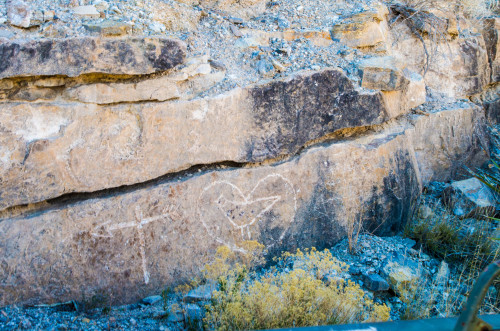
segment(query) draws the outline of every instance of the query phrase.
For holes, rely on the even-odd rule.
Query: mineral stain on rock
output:
[[[95,73],[139,75],[168,70],[182,63],[185,59],[186,47],[184,43],[178,40],[163,38],[146,38],[130,37],[121,39],[111,38],[83,37],[75,37],[63,39],[49,39],[41,41],[29,40],[23,40],[7,41],[0,43],[0,78],[27,76],[39,76],[62,75],[73,77],[84,74]]]
[[[295,153],[310,140],[316,139],[340,129],[379,124],[390,119],[380,93],[359,92],[341,70],[326,70],[311,75],[295,77],[285,81],[277,81],[251,89],[250,94],[253,101],[253,116],[256,127],[265,133],[261,136],[252,138],[248,144],[246,153],[252,162],[283,155]]]

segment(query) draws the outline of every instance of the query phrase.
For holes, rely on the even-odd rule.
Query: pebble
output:
[[[269,77],[273,75],[274,73],[274,67],[272,63],[266,60],[262,59],[256,63],[256,67],[258,71],[261,75],[265,77]]]
[[[88,6],[82,6],[74,7],[73,9],[73,13],[78,16],[86,18],[99,18],[100,14],[95,7],[96,6],[90,5],[86,5]]]
[[[231,25],[230,24],[230,29],[234,36],[238,37],[242,37],[243,35],[239,28],[235,27],[237,26]]]

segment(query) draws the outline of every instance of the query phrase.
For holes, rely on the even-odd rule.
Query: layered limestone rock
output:
[[[185,58],[185,45],[181,41],[163,38],[145,38],[131,37],[123,39],[109,38],[75,37],[76,38],[57,39],[2,41],[0,45],[0,78],[26,76],[63,75],[73,77],[83,74],[96,73],[134,75],[148,74],[169,69],[182,63]]]
[[[402,224],[399,220],[408,216],[409,205],[419,192],[415,162],[409,143],[401,128],[393,129],[348,142],[335,143],[310,149],[301,156],[281,164],[242,169],[232,168],[223,171],[209,170],[164,182],[153,183],[147,187],[125,194],[104,196],[40,213],[28,218],[7,219],[0,222],[1,243],[0,248],[0,279],[1,305],[14,301],[31,303],[78,298],[84,293],[91,295],[99,291],[110,293],[113,301],[128,302],[156,289],[189,278],[209,260],[218,245],[225,244],[235,250],[241,250],[244,240],[258,240],[271,250],[289,249],[306,245],[325,247],[332,244],[346,234],[350,226],[362,221],[366,229],[386,233],[399,229]],[[380,225],[379,219],[388,220]]]
[[[227,83],[226,67],[207,55],[187,58],[184,43],[172,39],[131,37],[105,38],[94,37],[0,42],[0,177],[0,305],[15,303],[45,303],[82,298],[105,292],[112,303],[131,302],[197,275],[221,244],[240,252],[248,239],[264,243],[270,256],[299,247],[328,247],[360,228],[382,235],[397,233],[410,215],[423,186],[431,181],[458,178],[463,165],[478,166],[488,158],[488,145],[484,135],[484,110],[466,101],[446,103],[431,93],[435,90],[451,98],[474,95],[475,103],[495,103],[496,85],[490,85],[492,65],[491,39],[478,35],[463,39],[447,24],[450,53],[439,52],[425,71],[425,53],[420,39],[403,23],[389,30],[386,7],[355,14],[334,28],[334,37],[367,53],[383,53],[391,56],[367,56],[354,67],[301,72],[236,88],[217,89]],[[240,40],[271,45],[270,38],[302,38],[320,48],[339,42],[319,31],[281,31],[277,34],[246,31]],[[234,12],[245,15],[242,3],[233,2]],[[223,2],[215,1],[209,4],[215,9]],[[263,2],[251,0],[250,5],[260,6]],[[399,31],[400,40],[391,44]]]
[[[199,164],[208,164],[226,161],[241,162],[258,162],[286,155],[292,155],[309,142],[341,129],[380,124],[391,119],[380,92],[360,92],[340,70],[327,70],[244,89],[238,89],[218,97],[182,102],[135,104],[122,104],[107,106],[69,102],[37,103],[6,103],[0,115],[3,130],[0,135],[2,160],[1,174],[3,190],[0,194],[0,208],[46,200],[70,192],[88,192],[145,181]],[[147,86],[160,86],[149,93],[162,93],[161,98],[175,97],[176,90],[161,79],[134,84],[135,91],[147,91]],[[84,95],[86,101],[104,102],[108,89],[97,85],[95,95],[85,86],[85,93],[75,92],[77,96]],[[111,92],[109,101],[116,102],[115,97],[128,101],[137,94],[128,92],[123,95]],[[127,92],[127,88],[115,84],[113,88]]]
[[[429,105],[426,109],[428,116],[421,116],[411,119],[414,128],[408,131],[409,137],[412,142],[423,183],[426,184],[432,181],[446,181],[459,178],[465,174],[464,164],[472,168],[479,167],[488,159],[488,143],[485,134],[485,117],[482,109],[469,102],[458,102],[453,104],[439,105]]]
[[[424,76],[426,86],[451,98],[464,98],[481,92],[490,82],[490,66],[485,41],[482,35],[478,34],[465,38],[436,31],[433,39],[424,38],[405,24],[401,23],[394,26],[390,34],[392,55],[400,62],[405,64],[407,68]]]
[[[1,220],[0,265],[2,304],[14,301],[30,303],[79,298],[82,292],[89,294],[107,292],[114,302],[130,302],[166,284],[173,284],[188,278],[210,260],[217,246],[223,244],[237,251],[242,249],[244,240],[255,240],[264,243],[271,253],[298,247],[328,247],[361,223],[366,230],[386,235],[399,230],[410,212],[413,201],[420,194],[421,182],[452,174],[452,170],[444,168],[440,161],[450,156],[450,149],[435,148],[436,140],[446,140],[448,145],[461,146],[472,155],[480,154],[479,146],[466,144],[460,134],[468,134],[472,113],[478,109],[464,106],[414,117],[412,122],[385,124],[373,133],[367,133],[353,140],[332,142],[311,148],[286,162],[245,168],[233,166],[222,170],[215,166],[152,182],[130,190],[103,192],[68,204],[52,206],[29,217],[16,217]],[[446,130],[457,130],[458,135],[446,135]],[[447,165],[455,161],[450,157]]]

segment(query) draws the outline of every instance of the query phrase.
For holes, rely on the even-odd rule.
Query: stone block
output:
[[[182,63],[185,57],[186,47],[184,43],[178,40],[163,38],[147,38],[131,37],[122,39],[89,37],[73,37],[75,38],[31,40],[22,39],[0,43],[0,78],[26,76],[40,76],[63,75],[74,77],[82,74],[99,73],[121,75],[136,75],[153,73],[170,69]]]
[[[492,191],[484,184],[476,178],[468,178],[470,179],[453,182],[443,193],[443,199],[445,204],[449,206],[455,215],[465,217],[468,215],[493,215],[496,211],[497,205],[495,197]]]
[[[349,46],[357,48],[372,47],[385,43],[387,39],[388,29],[386,18],[388,11],[387,7],[381,4],[378,8],[367,10],[345,19],[335,25],[332,30],[332,37],[339,40]]]
[[[103,36],[121,36],[130,33],[132,28],[131,25],[123,22],[108,20],[96,23],[90,23],[84,24],[85,29],[89,31],[98,33]]]
[[[368,274],[370,275],[365,275],[363,278],[365,286],[371,291],[386,291],[389,289],[389,285],[386,280],[381,277],[380,275],[376,274]]]

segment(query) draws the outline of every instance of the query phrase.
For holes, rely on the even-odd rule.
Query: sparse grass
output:
[[[439,297],[434,294],[435,284],[430,284],[428,280],[423,279],[421,284],[407,291],[408,301],[406,318],[421,318],[428,317],[429,307],[439,312],[441,316],[452,316],[458,314],[463,303],[464,296],[471,288],[480,273],[486,266],[500,257],[500,247],[496,238],[491,237],[494,231],[493,222],[498,220],[484,215],[475,215],[475,219],[459,219],[437,204],[433,213],[433,217],[426,219],[415,217],[405,228],[405,236],[416,240],[431,254],[452,263],[456,271],[460,275],[458,280],[440,285],[445,287],[445,296]],[[497,153],[500,145],[497,137],[493,136],[492,157],[489,169],[469,172],[481,181],[497,194],[497,204],[500,191],[500,167],[499,158]],[[497,291],[496,295],[487,297],[481,309],[483,313],[499,313],[500,301],[500,280],[493,283]],[[465,287],[465,291],[459,287]],[[422,297],[427,299],[422,301]]]
[[[434,256],[453,263],[458,263],[467,265],[477,271],[483,268],[499,256],[499,248],[494,242],[491,237],[491,225],[488,219],[475,220],[474,227],[469,228],[465,221],[448,214],[436,216],[430,219],[423,219],[415,218],[405,226],[404,236],[417,240],[430,253]]]
[[[218,289],[213,295],[212,303],[206,306],[207,313],[204,322],[207,329],[226,330],[239,330],[304,326],[388,320],[390,310],[387,306],[375,304],[357,284],[337,278],[330,278],[328,282],[323,281],[327,274],[339,274],[346,271],[346,265],[334,258],[328,250],[320,252],[313,249],[303,252],[299,250],[295,254],[285,253],[277,262],[278,266],[258,275],[250,271],[250,267],[241,262],[246,259],[236,259],[234,253],[222,245],[218,251],[214,262],[206,266],[205,273],[208,281],[217,281]],[[260,261],[257,253],[247,261]]]

